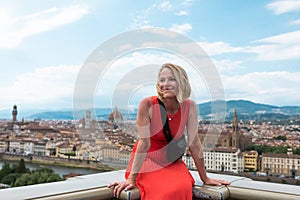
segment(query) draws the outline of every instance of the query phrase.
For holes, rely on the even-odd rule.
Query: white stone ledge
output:
[[[62,200],[109,200],[113,199],[113,189],[106,187],[109,183],[116,181],[116,182],[124,180],[124,170],[109,172],[80,176],[72,178],[65,181],[43,184],[12,188],[4,189],[0,189],[0,199],[11,200]],[[256,199],[281,200],[300,200],[300,186],[254,181],[250,179],[242,177],[208,173],[208,176],[214,178],[223,179],[233,182],[229,187],[223,186],[204,186],[198,177],[197,171],[190,171],[196,182],[196,186],[193,187],[194,200],[203,199],[243,200]],[[136,189],[121,193],[121,200],[134,199],[139,199],[139,191]]]

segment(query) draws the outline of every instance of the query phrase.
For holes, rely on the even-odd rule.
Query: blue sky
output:
[[[300,105],[300,0],[196,0],[174,1],[137,0],[85,1],[81,0],[71,1],[50,0],[39,3],[33,0],[24,1],[18,0],[6,1],[0,0],[0,91],[1,95],[0,109],[11,109],[14,103],[23,109],[49,109],[72,108],[74,87],[79,71],[87,58],[98,46],[115,36],[128,31],[149,27],[157,27],[175,31],[188,37],[200,45],[212,60],[222,80],[226,100],[239,99],[244,99],[260,103],[270,104],[282,106],[287,105]],[[153,54],[142,52],[137,52],[116,62],[114,70],[107,72],[112,74],[119,72],[118,68],[132,62],[150,62],[152,58],[157,63],[170,59],[179,60],[168,55],[156,55],[154,59]],[[101,99],[108,99],[102,106],[107,106],[111,96],[105,89],[113,91],[120,77],[111,77],[104,87],[96,92]],[[130,100],[135,105],[143,95],[153,95],[155,91],[151,86],[144,86],[143,89],[123,89],[133,93]],[[209,101],[209,95],[204,90],[201,96],[195,100],[199,103]],[[136,77],[142,77],[146,74],[137,74]]]

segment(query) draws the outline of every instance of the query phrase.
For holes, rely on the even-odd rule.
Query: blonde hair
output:
[[[160,91],[159,81],[160,79],[160,74],[163,69],[166,68],[170,69],[176,80],[178,84],[178,93],[176,96],[177,100],[181,103],[182,102],[190,96],[191,92],[191,88],[187,74],[183,68],[177,65],[170,63],[166,63],[164,64],[163,64],[159,71],[157,80],[156,87],[157,92],[160,99],[164,99],[163,98],[162,94],[158,92],[159,90]]]

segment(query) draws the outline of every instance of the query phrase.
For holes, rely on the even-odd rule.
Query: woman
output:
[[[154,96],[145,98],[141,101],[138,110],[137,121],[139,140],[134,147],[128,167],[125,176],[126,180],[120,183],[111,183],[109,187],[115,186],[114,191],[114,196],[119,197],[121,190],[128,190],[138,186],[142,200],[192,200],[192,187],[194,184],[194,180],[182,159],[170,163],[166,158],[166,146],[168,143],[163,132],[163,126],[158,99],[162,101],[167,112],[167,118],[172,136],[174,141],[178,141],[184,133],[185,128],[186,129],[189,148],[197,169],[199,175],[204,184],[211,185],[227,185],[231,183],[223,180],[218,180],[207,177],[204,165],[204,159],[202,149],[201,142],[198,136],[198,116],[196,104],[191,100],[188,99],[191,93],[191,89],[187,75],[184,69],[175,64],[167,63],[162,66],[159,72],[156,87],[158,96]]]

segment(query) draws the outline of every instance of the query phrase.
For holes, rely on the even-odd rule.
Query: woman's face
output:
[[[178,84],[175,78],[175,77],[172,72],[169,68],[166,67],[162,69],[159,76],[159,87],[162,93],[163,98],[176,98],[176,96],[178,93]]]

